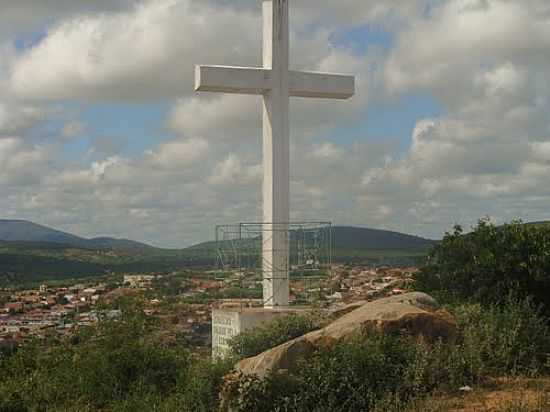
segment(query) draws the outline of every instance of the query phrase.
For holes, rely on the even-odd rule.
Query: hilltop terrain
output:
[[[79,248],[120,249],[151,249],[152,247],[143,243],[125,239],[119,239],[108,237],[101,237],[88,239],[31,222],[24,220],[0,220],[0,241],[11,242],[19,242],[48,243],[61,244]]]
[[[58,286],[47,285],[26,289],[0,290],[0,375],[0,410],[117,410],[270,411],[291,409],[296,412],[317,410],[389,412],[470,411],[516,411],[541,412],[549,410],[550,345],[548,281],[550,227],[514,223],[497,226],[482,219],[466,236],[458,226],[435,245],[422,268],[367,267],[363,265],[337,264],[323,282],[310,283],[294,279],[290,287],[296,302],[314,302],[313,310],[280,317],[224,341],[234,357],[221,361],[212,360],[209,348],[213,342],[222,342],[211,331],[223,332],[210,315],[213,309],[243,304],[234,298],[245,298],[247,304],[261,305],[261,278],[243,284],[241,274],[194,269],[162,276],[114,276],[107,279],[82,280]],[[85,250],[115,261],[138,256],[113,250]],[[59,244],[49,253],[84,253]],[[257,295],[233,294],[239,286]]]
[[[216,242],[205,242],[185,249],[163,249],[130,240],[105,237],[89,239],[23,220],[0,220],[0,282],[37,281],[48,279],[60,279],[96,276],[111,272],[119,273],[132,272],[161,272],[178,270],[184,267],[211,266],[216,265]],[[419,237],[390,231],[353,227],[333,227],[334,249],[333,261],[365,261],[376,264],[393,263],[410,263],[423,258],[435,241]]]

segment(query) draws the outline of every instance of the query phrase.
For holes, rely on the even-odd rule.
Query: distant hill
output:
[[[108,249],[119,249],[123,250],[128,249],[154,249],[151,246],[141,243],[129,240],[104,237],[88,239],[54,229],[25,220],[0,220],[0,241],[9,242],[19,242],[48,243],[61,244],[77,248]]]
[[[21,220],[0,220],[0,240],[12,242],[47,242],[79,245],[80,246],[84,244],[86,240],[77,236],[27,221]]]
[[[212,241],[203,243],[184,249],[161,249],[130,240],[105,237],[88,239],[23,220],[0,220],[0,287],[7,285],[20,285],[26,282],[39,282],[45,280],[57,280],[79,278],[115,273],[171,272],[194,267],[213,267],[217,266],[217,243]],[[384,265],[388,264],[403,265],[414,265],[421,264],[437,241],[392,231],[355,227],[335,226],[333,230],[333,262]],[[550,222],[534,222],[525,224],[538,226],[550,225]]]
[[[119,239],[107,237],[99,237],[87,240],[86,243],[89,247],[101,249],[129,250],[136,249],[154,250],[156,248],[152,246],[139,242],[126,239]]]
[[[161,249],[130,240],[105,237],[88,239],[23,220],[0,220],[0,287],[18,287],[46,281],[62,281],[68,279],[78,279],[102,276],[112,273],[137,273],[168,272],[192,267],[213,265],[214,260],[208,255],[180,250]]]
[[[44,280],[55,280],[78,278],[114,273],[170,272],[193,267],[213,267],[217,265],[217,243],[210,241],[180,250],[162,249],[129,240],[106,237],[88,239],[23,220],[0,220],[0,285],[15,285],[27,282],[38,282]],[[351,227],[333,227],[334,245],[333,261],[375,264],[416,264],[422,261],[435,241],[415,236],[390,231]]]
[[[333,262],[344,262],[362,264],[380,264],[413,265],[420,264],[426,257],[430,249],[437,241],[392,231],[355,227],[349,227],[337,226],[332,228],[333,238],[333,253],[332,258]],[[183,250],[184,253],[193,253],[197,256],[210,256],[214,259],[218,246],[215,241],[208,241]],[[232,248],[239,242],[231,244]]]
[[[127,250],[136,249],[154,250],[155,248],[146,244],[126,239],[118,239],[107,237],[88,239],[31,222],[23,220],[0,220],[0,241],[21,243],[28,242],[45,244],[50,243],[61,244],[78,248]],[[415,236],[392,231],[355,227],[337,226],[333,228],[334,248],[359,250],[363,249],[376,250],[396,250],[425,249],[433,245],[435,241]],[[216,242],[207,242],[185,249],[190,251],[205,250],[211,250],[216,248]]]
[[[426,249],[434,245],[437,241],[415,236],[392,231],[355,227],[336,226],[332,228],[334,245],[334,249],[347,250],[421,250]],[[191,247],[185,250],[211,250],[217,247],[215,241],[209,241]]]
[[[354,227],[337,227],[333,227],[334,243],[334,249],[352,249],[356,250],[360,249],[379,250],[406,250],[425,249],[434,245],[436,241],[402,233],[384,230]]]

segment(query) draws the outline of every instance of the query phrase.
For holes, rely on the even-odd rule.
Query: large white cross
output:
[[[263,167],[264,171],[263,184],[263,290],[264,304],[265,308],[284,307],[289,306],[289,249],[288,230],[290,217],[289,208],[289,188],[290,184],[289,167],[289,97],[297,97],[347,99],[354,95],[355,87],[355,78],[350,76],[310,72],[289,71],[289,25],[288,0],[261,0],[263,7],[263,68],[255,68],[219,66],[196,66],[195,91],[263,95]]]

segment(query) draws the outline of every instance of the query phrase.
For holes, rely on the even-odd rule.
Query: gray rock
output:
[[[425,293],[415,292],[382,299],[367,303],[341,317],[323,329],[306,334],[269,350],[257,356],[240,361],[236,366],[237,373],[247,375],[256,375],[261,378],[265,377],[270,371],[291,370],[299,361],[312,355],[316,349],[329,345],[352,336],[361,331],[370,330],[376,330],[385,333],[401,331],[414,336],[422,336],[431,342],[439,338],[446,340],[454,340],[457,332],[455,320],[449,313],[441,310],[435,299]]]

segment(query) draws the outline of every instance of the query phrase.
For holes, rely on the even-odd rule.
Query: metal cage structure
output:
[[[299,305],[310,304],[319,300],[323,300],[323,283],[328,279],[332,262],[333,240],[332,224],[328,222],[292,222],[290,223],[242,223],[226,225],[217,225],[216,230],[216,246],[217,266],[220,271],[230,275],[233,282],[237,284],[242,293],[238,298],[245,299],[249,290],[259,289],[264,282],[268,282],[278,279],[290,279],[291,305]],[[288,261],[278,267],[266,267],[266,263],[262,257],[269,239],[274,236],[284,237],[288,246]],[[272,297],[266,296],[264,287],[263,304],[267,304]]]

